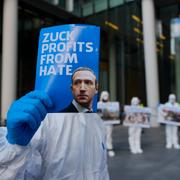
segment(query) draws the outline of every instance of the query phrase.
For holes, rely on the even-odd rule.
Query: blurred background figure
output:
[[[128,135],[129,135],[128,139],[129,143],[129,146],[131,153],[135,154],[139,153],[143,153],[143,150],[141,148],[141,137],[142,127],[132,126],[134,125],[130,126],[129,125],[128,131]],[[131,106],[139,106],[140,102],[139,98],[137,97],[133,97],[131,100]]]
[[[180,146],[178,142],[178,127],[176,125],[172,125],[166,124],[165,127],[166,125],[165,129],[166,137],[166,148],[168,149],[172,148],[173,144],[175,149],[180,149]],[[176,103],[176,96],[174,94],[170,94],[168,100],[168,101],[165,105],[169,106],[170,107],[177,107],[178,105],[178,103]],[[174,118],[172,117],[167,117],[170,118]],[[167,120],[171,120],[173,119],[169,119]]]
[[[107,124],[105,125],[106,129],[106,133],[107,137],[106,142],[107,147],[108,155],[111,157],[115,156],[115,152],[113,150],[113,142],[112,137],[113,125],[111,124]],[[100,97],[98,104],[105,103],[109,102],[110,100],[109,94],[108,91],[102,91]],[[102,115],[101,115],[103,119],[103,110],[101,111]]]

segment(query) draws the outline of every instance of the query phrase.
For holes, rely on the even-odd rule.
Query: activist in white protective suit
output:
[[[166,148],[169,149],[173,147],[173,145],[175,149],[180,149],[180,146],[178,142],[178,127],[175,125],[166,124],[165,126],[166,138]],[[170,94],[168,100],[168,102],[164,105],[171,107],[176,107],[179,105],[176,102],[176,96],[174,94]]]
[[[141,137],[142,127],[132,126],[134,125],[130,126],[129,125],[128,131],[128,135],[129,135],[128,139],[129,143],[129,146],[131,153],[135,154],[139,153],[143,153],[143,150],[141,148]],[[133,97],[131,100],[131,104],[132,108],[134,106],[139,106],[140,102],[140,101],[138,97]]]
[[[71,88],[77,105],[78,103],[78,113],[48,113],[51,108],[53,108],[53,103],[50,97],[43,91],[33,91],[29,93],[12,103],[7,114],[7,128],[0,128],[0,179],[5,180],[86,180],[109,180],[107,165],[107,157],[105,131],[104,124],[98,115],[94,113],[82,113],[87,109],[91,109],[92,105],[93,97],[96,93],[97,89],[96,84],[96,78],[92,72],[87,69],[80,69],[73,74]]]
[[[106,142],[108,153],[108,154],[110,157],[114,157],[115,156],[115,152],[113,150],[113,140],[112,135],[113,129],[113,125],[109,124],[107,124],[106,126],[105,124],[107,138]],[[99,103],[105,103],[109,102],[109,95],[108,91],[102,91],[100,97],[98,104]]]

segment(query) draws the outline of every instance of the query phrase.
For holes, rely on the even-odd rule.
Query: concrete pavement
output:
[[[110,177],[111,180],[180,180],[180,150],[171,149],[169,150],[165,148],[165,136],[164,125],[157,128],[144,129],[142,136],[142,149],[144,150],[143,154],[131,154],[129,150],[128,139],[128,131],[127,127],[124,127],[119,125],[114,127],[113,134],[113,139],[114,149],[116,154],[115,157],[108,157],[108,162]]]

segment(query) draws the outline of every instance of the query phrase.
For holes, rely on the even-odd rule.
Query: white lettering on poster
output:
[[[59,75],[72,75],[72,65],[78,63],[78,54],[83,53],[90,53],[94,51],[93,42],[88,42],[76,41],[74,37],[73,30],[72,32],[68,31],[61,31],[63,32],[58,32],[44,33],[41,42],[40,65],[39,74],[40,76]]]

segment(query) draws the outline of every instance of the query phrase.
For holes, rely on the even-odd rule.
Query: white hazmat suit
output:
[[[112,135],[113,129],[113,125],[109,124],[107,124],[106,126],[105,124],[106,132],[107,139],[106,143],[108,152],[108,154],[110,157],[114,157],[115,156],[115,152],[113,150],[113,142]],[[100,97],[100,101],[97,103],[105,103],[109,102],[109,93],[106,91],[102,91]]]
[[[0,179],[5,180],[77,180],[109,180],[108,170],[107,169],[105,139],[105,131],[103,123],[97,114],[92,113],[88,114],[82,113],[51,113],[53,114],[48,114],[29,144],[26,146],[15,145],[9,144],[5,137],[6,133],[6,128],[0,128]]]
[[[166,125],[165,129],[166,135],[166,148],[168,149],[172,148],[173,145],[175,149],[180,149],[180,146],[178,142],[178,127],[176,125],[172,125],[166,124],[165,127]],[[175,106],[175,107],[179,105],[176,102],[176,96],[174,94],[170,94],[169,97],[169,101],[164,105],[171,107]]]
[[[141,148],[141,135],[142,129],[141,127],[133,126],[133,125],[128,128],[128,132],[129,138],[128,136],[129,146],[131,153],[135,154],[139,153],[143,153],[143,150]],[[140,102],[140,101],[137,97],[133,97],[131,101],[131,106],[138,106]]]

